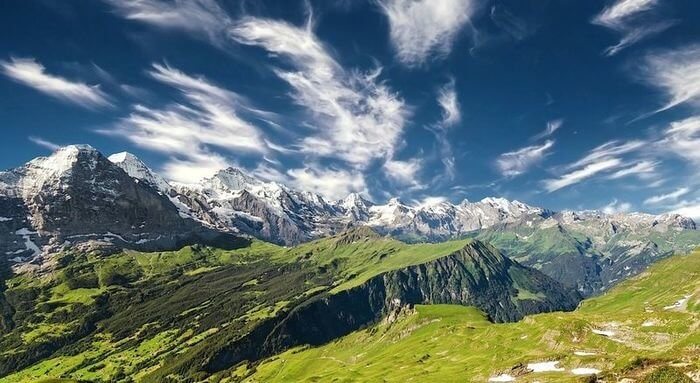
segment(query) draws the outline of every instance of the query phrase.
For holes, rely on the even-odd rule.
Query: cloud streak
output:
[[[496,161],[496,165],[502,175],[506,177],[514,177],[523,174],[530,168],[543,160],[549,153],[548,151],[554,146],[554,140],[548,140],[541,145],[535,145],[522,148],[515,151],[501,154]]]
[[[183,97],[183,103],[173,103],[162,109],[155,109],[142,105],[136,105],[132,113],[111,130],[102,129],[101,133],[123,137],[138,146],[170,155],[172,159],[163,167],[167,176],[175,181],[186,182],[193,182],[226,166],[227,162],[224,157],[212,151],[213,146],[232,152],[262,154],[268,151],[268,147],[261,131],[241,115],[265,113],[250,107],[242,96],[218,86],[201,76],[192,76],[166,65],[154,64],[152,69],[148,73],[153,78],[178,90]]]
[[[550,193],[590,178],[599,173],[619,166],[623,162],[619,159],[613,158],[591,161],[581,168],[567,173],[559,177],[560,178],[545,180],[544,183],[545,189]]]
[[[186,31],[207,39],[215,45],[221,47],[227,43],[226,30],[233,22],[227,14],[215,0],[174,0],[170,1],[152,0],[104,0],[109,4],[124,18],[152,25],[163,28]]]
[[[679,198],[689,193],[690,189],[686,187],[682,187],[668,193],[659,195],[655,195],[644,200],[644,205],[653,205],[670,202],[671,201],[675,201]]]
[[[441,117],[440,121],[427,127],[431,132],[435,135],[441,160],[445,169],[445,174],[449,180],[453,180],[455,176],[455,160],[452,148],[447,136],[450,129],[461,122],[462,116],[454,79],[453,79],[438,90],[438,97],[437,101],[441,111]]]
[[[54,151],[60,148],[62,146],[52,142],[36,136],[30,136],[29,135],[28,140],[37,145],[43,147],[52,151]]]
[[[658,4],[658,0],[617,0],[616,2],[602,10],[592,21],[592,23],[608,28],[617,32],[622,35],[620,41],[616,44],[605,49],[604,53],[609,56],[615,55],[622,50],[648,37],[662,32],[675,24],[675,21],[659,21],[649,20],[649,16],[651,12]]]
[[[531,140],[536,141],[553,135],[556,131],[560,129],[563,124],[563,119],[557,119],[555,120],[548,121],[545,130],[532,137]]]
[[[408,66],[416,66],[424,63],[433,57],[441,58],[448,55],[459,32],[467,23],[475,11],[474,0],[378,0],[379,7],[389,20],[391,41],[399,61]]]
[[[641,69],[640,78],[645,82],[664,91],[667,95],[668,100],[665,105],[655,111],[657,113],[685,103],[691,103],[697,106],[700,105],[700,45],[691,45],[679,49],[648,54],[645,58]]]
[[[94,109],[104,107],[112,106],[110,99],[97,85],[89,85],[78,81],[74,81],[55,75],[47,73],[45,67],[32,58],[11,58],[9,62],[0,60],[0,65],[4,74],[13,80],[59,100],[70,103],[89,109]]]
[[[304,138],[300,144],[301,150],[310,156],[319,156],[342,160],[357,168],[364,168],[373,160],[391,156],[402,132],[408,113],[402,99],[379,80],[382,68],[366,73],[345,70],[329,53],[313,32],[311,23],[302,28],[280,21],[248,17],[240,21],[230,31],[231,37],[242,44],[259,46],[281,58],[284,63],[291,65],[291,71],[275,67],[274,72],[292,87],[291,96],[294,102],[307,110],[313,119],[310,126],[315,133]]]

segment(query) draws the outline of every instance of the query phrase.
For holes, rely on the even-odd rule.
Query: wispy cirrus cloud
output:
[[[153,78],[178,90],[183,98],[182,102],[175,102],[164,108],[155,109],[142,105],[135,105],[132,113],[111,129],[102,129],[98,131],[104,134],[121,136],[138,146],[170,155],[172,159],[163,166],[166,176],[173,180],[183,182],[193,182],[228,165],[226,159],[211,148],[218,148],[233,152],[264,153],[268,151],[268,146],[260,129],[241,116],[267,114],[249,106],[245,98],[229,90],[222,88],[201,76],[192,76],[166,65],[155,64],[148,73]]]
[[[545,130],[537,134],[530,139],[536,141],[550,136],[554,134],[558,130],[563,126],[564,120],[562,119],[556,119],[547,122]]]
[[[227,43],[226,31],[233,21],[215,0],[174,0],[170,1],[154,0],[104,0],[109,4],[124,18],[163,28],[186,31],[207,39],[214,44],[220,47]]]
[[[626,141],[612,140],[596,147],[579,160],[567,166],[568,169],[572,169],[584,166],[592,163],[599,162],[601,160],[622,155],[636,151],[643,147],[648,142],[644,140],[634,140]]]
[[[652,86],[660,89],[667,95],[668,101],[660,108],[653,112],[655,113],[666,110],[685,103],[690,103],[696,106],[700,105],[700,44],[682,47],[674,50],[660,51],[649,53],[644,57],[639,76],[641,80]]]
[[[537,29],[537,26],[514,14],[503,4],[494,4],[490,10],[490,18],[493,23],[502,30],[504,31],[514,39],[518,41],[523,40],[535,33]]]
[[[13,80],[21,84],[25,85],[54,98],[89,109],[93,109],[112,106],[109,96],[101,90],[98,85],[92,85],[47,73],[45,67],[32,58],[13,58],[8,61],[0,60],[0,65],[4,74]]]
[[[631,176],[635,176],[641,178],[650,178],[656,175],[656,170],[660,162],[655,161],[645,160],[641,160],[631,165],[614,172],[607,177],[610,179],[619,179]]]
[[[311,23],[301,28],[283,21],[248,17],[237,23],[230,31],[230,36],[241,44],[259,46],[279,57],[283,63],[291,65],[291,69],[274,68],[275,73],[292,87],[291,97],[293,101],[307,110],[312,118],[309,124],[314,132],[302,140],[299,145],[302,151],[310,156],[319,156],[341,160],[356,168],[364,168],[375,159],[391,157],[403,129],[408,112],[402,99],[380,80],[381,68],[365,73],[345,70],[333,57],[313,32]]]
[[[30,136],[29,135],[28,140],[37,145],[53,151],[57,150],[62,146],[60,145],[40,137],[34,136]]]
[[[681,197],[689,193],[690,189],[686,187],[681,187],[671,192],[659,195],[655,195],[644,200],[644,205],[653,205],[672,202],[677,201]]]
[[[660,140],[656,143],[656,146],[669,153],[682,158],[690,162],[696,166],[700,166],[700,116],[694,116],[678,121],[672,122],[667,129],[663,131],[663,135]]]
[[[455,160],[451,144],[448,139],[448,133],[450,129],[461,122],[462,116],[454,79],[452,79],[438,90],[438,97],[437,101],[441,111],[441,117],[439,121],[427,127],[436,137],[440,158],[443,163],[445,170],[445,174],[449,180],[453,180],[455,176]]]
[[[608,158],[606,159],[599,159],[588,162],[583,166],[572,171],[566,173],[555,179],[549,179],[544,181],[544,187],[550,193],[571,185],[575,184],[592,177],[599,173],[618,167],[624,162],[617,158]]]
[[[379,7],[388,18],[390,29],[390,37],[398,58],[404,65],[413,66],[422,64],[434,57],[442,58],[451,52],[453,43],[461,29],[467,24],[476,10],[475,0],[378,0]]]
[[[613,140],[598,146],[591,150],[580,159],[564,166],[559,172],[564,173],[556,178],[548,179],[543,182],[546,191],[551,192],[573,185],[603,173],[609,179],[618,179],[633,175],[647,175],[655,169],[656,163],[649,161],[644,161],[634,164],[622,158],[635,154],[650,142],[643,140],[637,140],[623,141]]]
[[[496,159],[496,165],[501,174],[506,177],[514,177],[523,174],[530,168],[540,162],[549,154],[549,150],[554,146],[554,140],[548,140],[540,145],[535,145],[524,147],[515,151],[503,153]]]
[[[652,10],[658,5],[658,0],[617,0],[611,5],[606,7],[597,15],[593,18],[592,23],[603,26],[618,32],[622,36],[618,44],[609,47],[604,50],[606,55],[611,56],[628,47],[648,37],[662,32],[675,24],[675,21],[661,20],[655,20]]]

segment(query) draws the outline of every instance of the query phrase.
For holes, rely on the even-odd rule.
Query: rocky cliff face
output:
[[[174,204],[152,184],[137,181],[90,146],[69,146],[59,150],[49,157],[35,159],[24,166],[7,172],[0,173],[0,204],[3,208],[3,217],[0,223],[1,251],[17,263],[35,260],[39,263],[45,249],[56,251],[63,246],[85,244],[105,246],[113,245],[144,250],[153,250],[175,248],[187,243],[215,241],[228,234],[218,233],[190,219],[183,218]]]
[[[288,314],[268,320],[241,340],[232,343],[209,361],[205,369],[211,372],[230,367],[244,360],[255,361],[302,344],[319,345],[376,322],[407,306],[418,304],[456,304],[474,306],[485,312],[493,322],[510,322],[522,319],[525,315],[544,312],[574,310],[581,299],[580,295],[536,270],[525,267],[503,256],[494,248],[476,240],[453,254],[426,263],[390,271],[372,278],[356,287],[333,294],[313,299],[297,307]]]

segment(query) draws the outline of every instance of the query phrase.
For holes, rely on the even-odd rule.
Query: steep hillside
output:
[[[450,305],[417,306],[412,310],[404,310],[396,321],[388,321],[344,337],[340,340],[321,347],[294,349],[270,359],[255,368],[247,382],[378,381],[398,382],[416,380],[450,382],[479,381],[510,382],[577,382],[588,376],[596,375],[605,381],[652,382],[659,376],[681,376],[679,382],[700,380],[700,255],[700,251],[684,256],[676,256],[658,263],[636,278],[623,282],[604,295],[584,301],[578,310],[568,313],[554,313],[531,316],[517,323],[495,324],[488,321],[482,312],[474,308]]]
[[[175,376],[198,379],[225,374],[239,366],[254,366],[257,361],[303,344],[319,345],[396,315],[413,304],[452,303],[479,306],[493,321],[512,321],[532,313],[574,309],[580,297],[537,271],[523,267],[478,241],[460,241],[437,244],[408,245],[379,235],[365,227],[356,229],[290,249],[255,241],[250,246],[230,251],[198,246],[186,247],[177,252],[145,253],[130,251],[110,255],[71,252],[60,254],[55,272],[41,276],[24,274],[8,279],[4,296],[10,309],[5,313],[8,325],[0,339],[0,374],[11,374],[1,381],[30,381],[41,376],[66,377],[104,381],[124,381],[128,378],[159,383]]]

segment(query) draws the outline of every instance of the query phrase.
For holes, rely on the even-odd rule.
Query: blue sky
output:
[[[69,1],[36,0],[4,2],[0,5],[0,124],[2,132],[0,168],[12,168],[59,145],[87,142],[107,154],[128,150],[173,181],[192,182],[225,166],[238,166],[267,179],[318,192],[333,200],[355,190],[380,203],[395,195],[408,202],[440,197],[454,202],[500,196],[554,209],[604,209],[608,211],[676,211],[699,218],[698,171],[700,167],[700,3],[695,1],[619,0],[606,1],[368,0],[308,1],[139,0]]]

